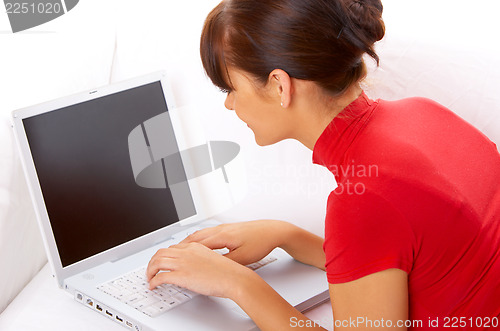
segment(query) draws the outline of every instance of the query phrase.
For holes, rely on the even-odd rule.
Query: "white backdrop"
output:
[[[0,312],[43,266],[46,260],[9,125],[10,112],[16,109],[157,70],[167,70],[173,83],[178,105],[198,110],[207,139],[236,141],[241,145],[247,165],[248,194],[245,200],[219,217],[223,222],[261,218],[278,218],[293,222],[318,234],[322,234],[326,197],[335,184],[333,178],[325,169],[311,164],[311,152],[295,141],[285,141],[273,146],[261,148],[255,145],[251,131],[223,106],[224,96],[211,86],[202,69],[198,49],[200,29],[209,10],[217,4],[218,0],[165,1],[161,0],[80,0],[79,4],[67,14],[55,20],[25,32],[11,33],[7,15],[0,9],[0,200],[0,263],[3,272],[0,277]],[[450,108],[480,129],[499,145],[500,141],[500,97],[498,91],[500,76],[500,47],[498,42],[500,5],[498,0],[455,1],[451,0],[384,0],[387,37],[377,46],[381,59],[380,67],[372,70],[365,83],[368,94],[374,98],[394,99],[417,95],[432,98]],[[16,317],[16,309],[10,309],[8,318]]]

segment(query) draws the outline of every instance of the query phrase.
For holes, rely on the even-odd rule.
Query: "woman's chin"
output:
[[[265,143],[261,142],[260,141],[256,139],[255,142],[256,140],[257,145],[261,146],[262,147],[270,145],[270,144]]]
[[[272,145],[284,139],[265,139],[254,134],[256,143],[260,146],[262,147]]]
[[[262,146],[260,147],[269,145],[269,143],[260,137],[258,137],[254,132],[255,143],[256,141],[257,145]]]

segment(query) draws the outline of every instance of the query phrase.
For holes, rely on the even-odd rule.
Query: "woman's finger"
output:
[[[196,232],[184,239],[181,243],[199,243],[211,249],[219,249],[227,247],[227,248],[232,249],[236,247],[234,242],[236,238],[232,238],[226,233],[220,230],[223,230],[217,227],[216,227],[214,228],[206,229]]]
[[[149,289],[151,290],[163,284],[176,284],[176,276],[175,272],[165,271],[167,272],[160,272],[155,275],[149,282]]]
[[[215,235],[219,233],[220,231],[220,224],[219,226],[207,228],[197,231],[188,236],[183,240],[180,242],[183,243],[198,242],[207,238]]]
[[[151,259],[148,264],[146,271],[146,276],[148,281],[154,277],[157,273],[163,270],[175,270],[177,266],[176,258],[171,255],[175,254],[167,254],[172,251],[164,248],[161,253],[157,252]]]
[[[175,250],[171,249],[173,248],[173,246],[169,246],[171,247],[159,249],[152,257],[151,259],[153,259],[157,257],[166,257],[175,258],[177,255],[175,251]]]
[[[208,228],[200,230],[197,231],[191,234],[182,240],[181,243],[184,243],[197,242],[213,235],[218,232],[217,227],[211,227],[213,228]]]

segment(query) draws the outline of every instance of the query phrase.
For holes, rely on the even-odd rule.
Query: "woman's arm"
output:
[[[330,284],[330,294],[333,311],[335,331],[352,330],[407,330],[408,314],[408,296],[407,273],[398,269],[389,269],[372,274],[351,282],[340,284]],[[312,322],[288,304],[275,292],[261,279],[252,280],[250,276],[251,283],[239,289],[241,293],[234,298],[262,330],[293,330],[292,325],[307,325]],[[307,330],[323,329],[316,325]],[[302,321],[295,323],[290,323],[290,321]]]
[[[323,330],[289,304],[257,274],[248,268],[214,252],[208,248],[198,243],[176,245],[166,249],[159,250],[152,258],[147,269],[147,275],[151,289],[163,283],[174,284],[202,294],[223,297],[231,299],[235,302],[248,314],[261,330],[265,331],[288,330],[295,330],[299,326],[308,326],[307,330]]]
[[[276,220],[259,220],[247,222],[226,224],[198,231],[185,239],[182,243],[198,242],[212,249],[228,248],[230,252],[224,256],[243,264],[249,264],[260,260],[275,248],[280,247],[289,253],[292,257],[301,262],[312,265],[324,270],[325,258],[322,246],[324,242],[322,238],[313,234],[290,223]]]
[[[236,302],[254,321],[261,330],[293,330],[302,324],[312,330],[321,330],[319,326],[315,325],[288,303],[254,272],[244,266],[214,252],[205,246],[198,243],[184,243],[156,252],[146,270],[151,289],[163,283],[175,284],[202,294],[229,298]],[[330,294],[336,326],[336,330],[346,330],[354,327],[350,321],[358,322],[361,317],[367,323],[379,323],[377,329],[384,329],[383,326],[388,326],[386,321],[391,321],[391,330],[406,330],[404,325],[396,329],[399,321],[406,321],[408,317],[408,300],[407,273],[397,269],[389,269],[343,284],[330,285]],[[355,329],[369,329],[373,327],[357,324]],[[291,236],[297,240],[304,234],[299,231]],[[309,238],[302,238],[307,242]],[[292,250],[297,246],[292,245]]]
[[[278,247],[282,248],[296,260],[316,267],[325,271],[325,254],[323,248],[324,239],[295,225],[285,222],[281,222],[285,224],[281,225],[283,237],[282,241],[278,245]]]
[[[357,280],[341,284],[330,284],[330,293],[335,323],[335,330],[364,330],[368,329],[385,330],[407,330],[405,323],[408,318],[408,286],[407,273],[398,269],[389,269],[360,278]]]
[[[279,295],[276,291],[254,272],[249,272],[246,278],[242,280],[239,286],[233,295],[232,300],[236,302],[248,315],[255,322],[259,329],[264,331],[269,330],[294,330],[303,328],[309,330],[324,330],[320,325],[316,324],[297,310]]]

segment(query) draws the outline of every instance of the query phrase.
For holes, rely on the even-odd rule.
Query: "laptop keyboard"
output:
[[[111,296],[151,317],[155,317],[189,300],[198,295],[198,294],[189,290],[170,284],[163,284],[152,290],[149,290],[149,284],[145,275],[146,266],[126,274],[98,286],[98,289]],[[268,256],[257,262],[247,265],[251,270],[256,270],[276,260],[274,256]]]
[[[198,294],[174,285],[167,284],[163,284],[152,290],[149,290],[149,284],[145,275],[146,268],[144,267],[121,276],[113,280],[98,286],[98,289],[108,294],[140,311],[149,316],[154,317],[192,298]]]

